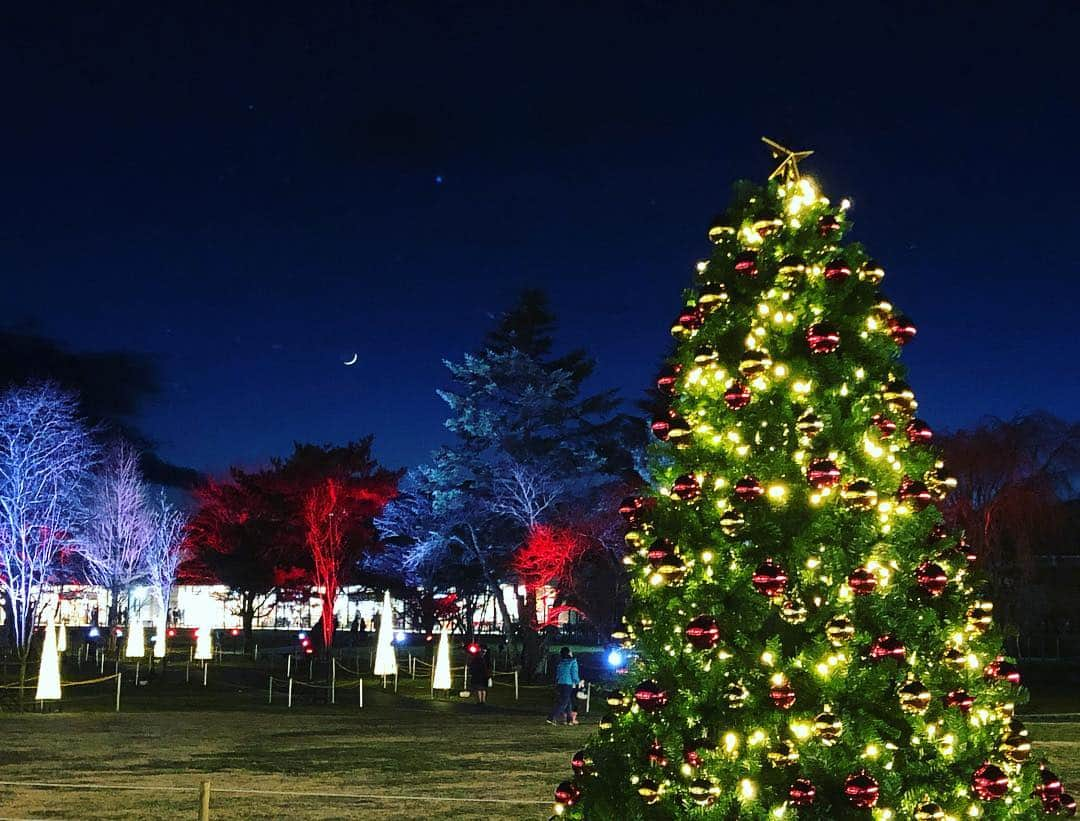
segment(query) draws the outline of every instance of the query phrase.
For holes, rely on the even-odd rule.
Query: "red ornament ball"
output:
[[[753,278],[758,275],[757,262],[757,252],[747,250],[740,253],[736,256],[734,263],[734,269],[736,273],[746,277]]]
[[[879,796],[879,784],[874,778],[864,771],[847,776],[844,783],[844,795],[853,806],[862,809],[872,808],[877,804]]]
[[[636,496],[624,497],[620,504],[619,512],[623,519],[629,523],[633,523],[637,521],[644,507],[644,498]]]
[[[1046,764],[1040,764],[1039,783],[1035,788],[1034,793],[1045,802],[1048,799],[1062,795],[1063,791],[1063,786],[1058,776],[1044,765]]]
[[[932,501],[932,495],[927,487],[923,482],[905,478],[900,487],[897,496],[899,501],[903,503],[909,503],[918,511],[924,510]]]
[[[667,692],[654,680],[647,680],[640,683],[635,690],[634,698],[638,706],[645,712],[655,712],[663,708],[669,701]]]
[[[646,759],[649,764],[660,767],[666,767],[669,762],[665,751],[659,740],[654,740],[648,749],[646,755]]]
[[[840,230],[840,221],[833,215],[824,215],[819,219],[818,226],[818,231],[821,236],[826,236]]]
[[[836,351],[840,344],[840,331],[833,323],[822,322],[811,325],[806,332],[806,341],[812,354],[827,354]]]
[[[882,414],[874,414],[871,420],[873,424],[877,427],[882,438],[887,438],[891,436],[895,433],[897,426],[895,422]]]
[[[827,281],[839,283],[845,281],[851,274],[851,270],[846,260],[840,257],[836,257],[828,262],[824,269],[824,275]]]
[[[752,583],[757,592],[770,598],[774,598],[782,594],[787,587],[788,577],[785,571],[770,559],[768,559],[756,568],[752,576]]]
[[[988,664],[984,669],[984,679],[995,681],[1005,681],[1016,686],[1020,686],[1021,678],[1020,672],[1016,665],[999,656]]]
[[[933,438],[933,432],[929,425],[924,421],[919,419],[913,419],[906,427],[905,431],[908,439],[912,444],[929,444]]]
[[[1043,800],[1042,805],[1045,813],[1062,817],[1075,817],[1077,810],[1076,800],[1070,795],[1063,792],[1058,795],[1050,797]]]
[[[671,327],[671,332],[673,336],[680,337],[688,337],[692,335],[702,326],[704,317],[700,308],[696,306],[684,308],[677,317]]]
[[[795,704],[796,698],[796,694],[794,689],[787,683],[772,686],[769,693],[770,699],[775,707],[782,710],[788,710]]]
[[[699,483],[693,475],[685,474],[676,479],[672,487],[672,495],[684,502],[691,502],[697,499],[701,493],[701,488]]]
[[[873,573],[865,568],[860,567],[852,572],[848,578],[848,583],[852,590],[857,595],[868,595],[874,592],[878,584],[878,579]]]
[[[646,557],[652,567],[657,570],[672,564],[682,564],[677,554],[674,544],[669,539],[661,538],[654,541],[647,552]]]
[[[753,475],[748,475],[736,481],[734,488],[734,492],[737,498],[745,502],[753,501],[761,497],[765,493],[764,489],[758,480]]]
[[[969,713],[974,704],[974,699],[965,689],[956,689],[948,692],[944,697],[943,700],[946,707],[958,709],[965,714]]]
[[[565,806],[573,806],[577,803],[581,796],[581,790],[571,781],[563,781],[556,787],[554,795],[556,802]]]
[[[683,754],[683,761],[688,766],[696,769],[702,765],[702,754],[715,749],[715,745],[707,739],[702,738],[689,743],[684,747]]]
[[[971,781],[971,788],[980,799],[986,801],[999,800],[1007,794],[1009,787],[1009,779],[1001,768],[993,764],[985,763],[974,771]]]
[[[835,462],[829,459],[816,459],[810,462],[806,472],[807,480],[811,487],[819,490],[832,487],[839,481],[841,474],[839,469]]]
[[[592,764],[592,760],[584,750],[580,750],[571,757],[571,767],[576,776],[581,776],[586,775],[590,772]]]
[[[893,340],[899,345],[903,346],[916,336],[917,329],[911,319],[901,314],[897,314],[890,317],[888,322],[889,332]]]
[[[735,381],[724,393],[724,399],[729,408],[733,410],[738,410],[743,408],[751,402],[751,393],[748,387]]]
[[[673,397],[677,394],[678,377],[682,369],[681,365],[676,363],[664,367],[658,375],[656,382],[657,390],[664,395],[668,397]]]
[[[899,662],[904,661],[906,654],[906,647],[900,640],[893,636],[889,635],[885,635],[877,638],[872,642],[869,652],[870,657],[875,660],[893,659]]]
[[[714,617],[707,615],[699,615],[690,621],[684,632],[688,641],[695,650],[707,650],[716,646],[719,640],[720,630],[719,622]]]
[[[814,784],[807,779],[797,779],[789,789],[789,798],[794,806],[808,806],[814,803],[816,796],[816,788]]]
[[[965,559],[968,564],[973,564],[977,560],[978,556],[973,547],[968,543],[964,537],[961,537],[958,542],[955,549],[958,554]]]
[[[929,561],[921,563],[916,571],[916,580],[920,588],[929,595],[935,597],[944,592],[948,584],[948,576],[940,565]]]

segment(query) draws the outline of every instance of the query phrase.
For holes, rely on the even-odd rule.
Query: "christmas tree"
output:
[[[610,692],[598,735],[571,760],[575,775],[556,788],[556,814],[573,819],[990,819],[1072,815],[1076,806],[1053,774],[1033,757],[1027,733],[1013,712],[1024,697],[1015,663],[1003,657],[989,602],[981,598],[977,559],[959,534],[949,532],[936,505],[955,484],[932,446],[933,429],[921,419],[898,355],[917,329],[881,295],[883,270],[859,244],[847,242],[849,201],[829,202],[796,166],[806,155],[769,142],[782,162],[764,186],[738,185],[731,208],[710,227],[711,257],[697,265],[696,285],[672,329],[678,344],[656,383],[667,404],[651,427],[659,440],[651,456],[653,495],[624,501],[633,596],[621,637],[630,657],[619,691]]]

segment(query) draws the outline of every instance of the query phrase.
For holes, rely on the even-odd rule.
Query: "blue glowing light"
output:
[[[98,627],[91,627],[87,635],[91,638],[96,638],[100,636],[100,631]]]
[[[406,640],[406,634],[402,631],[398,631],[395,635],[395,641],[398,643],[404,643]]]
[[[622,666],[625,660],[624,655],[620,650],[612,649],[607,655],[607,663],[614,668],[618,668]]]
[[[298,635],[299,640],[304,641],[307,637],[307,636],[306,632],[301,631]]]

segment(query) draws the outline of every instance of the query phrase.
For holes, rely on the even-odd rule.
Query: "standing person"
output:
[[[558,725],[561,718],[565,724],[577,724],[576,715],[573,709],[573,702],[575,691],[580,681],[578,662],[573,656],[569,648],[564,646],[560,651],[560,658],[556,668],[555,679],[557,699],[555,708],[547,720],[549,724]]]
[[[470,654],[468,662],[468,670],[470,689],[480,705],[486,704],[486,699],[491,670],[485,648],[481,647],[474,653]]]
[[[358,634],[360,617],[358,613],[355,614],[350,626],[351,638],[351,644],[355,647],[358,643]]]

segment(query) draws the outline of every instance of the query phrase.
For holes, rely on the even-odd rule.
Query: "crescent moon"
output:
[[[358,360],[358,353],[354,353],[351,359],[343,363],[344,365],[349,366],[356,364]]]

